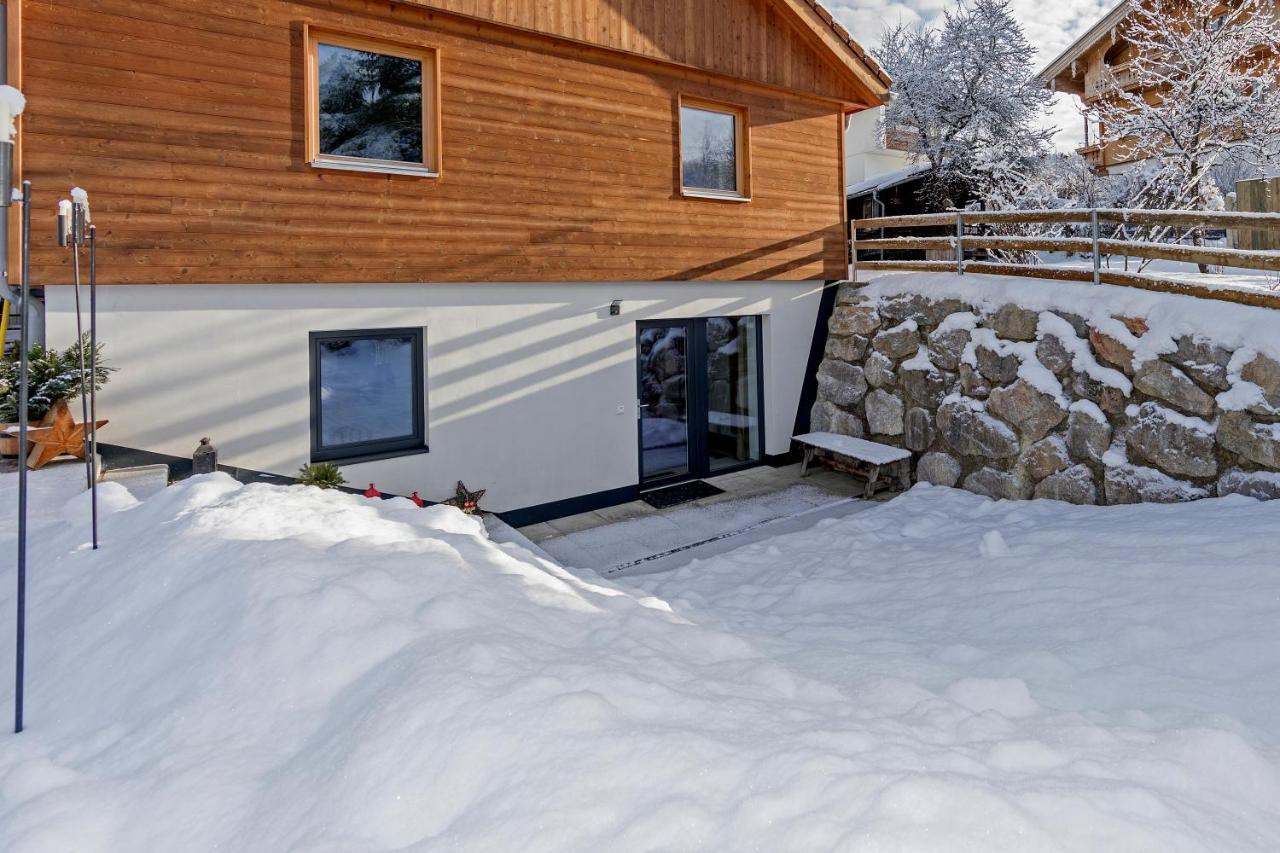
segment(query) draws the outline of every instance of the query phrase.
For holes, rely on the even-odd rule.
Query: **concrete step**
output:
[[[113,469],[106,471],[102,478],[104,482],[116,482],[125,487],[137,500],[143,500],[167,487],[169,483],[169,468],[165,463]]]

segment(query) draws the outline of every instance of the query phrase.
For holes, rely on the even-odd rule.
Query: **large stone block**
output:
[[[1155,469],[1129,464],[1106,467],[1104,478],[1104,492],[1108,504],[1129,504],[1146,502],[1159,503],[1174,503],[1195,500],[1208,496],[1208,491],[1187,482],[1173,478]]]
[[[1009,340],[1022,341],[1031,341],[1035,339],[1039,319],[1038,313],[1011,303],[1002,306],[987,320],[985,325],[994,330],[999,337]]]
[[[1128,374],[1133,374],[1133,351],[1121,341],[1096,329],[1091,329],[1088,338],[1095,352],[1101,360],[1121,369]]]
[[[866,305],[837,305],[833,312],[828,325],[829,333],[833,335],[859,335],[868,336],[872,334],[879,328],[881,323],[879,315],[873,307]]]
[[[958,483],[962,470],[961,463],[950,455],[944,452],[931,452],[923,455],[919,461],[917,468],[917,480],[940,486],[953,487]]]
[[[901,294],[882,298],[879,305],[880,314],[886,321],[896,323],[911,320],[924,325],[937,326],[947,315],[968,310],[968,306],[956,299],[935,299],[917,294]]]
[[[823,400],[815,403],[811,410],[810,417],[810,429],[815,432],[829,432],[861,438],[866,434],[861,418],[856,415],[841,409],[828,401]]]
[[[1266,355],[1258,354],[1244,366],[1241,372],[1241,378],[1258,386],[1262,389],[1268,403],[1273,409],[1280,408],[1280,363]]]
[[[1067,419],[1066,446],[1072,457],[1079,460],[1099,463],[1110,446],[1112,438],[1112,426],[1105,420],[1100,421],[1091,414],[1076,408],[1070,412]]]
[[[1014,473],[1001,471],[988,467],[984,467],[966,477],[962,485],[965,490],[995,499],[1018,500],[1029,498],[1032,490],[1025,481]]]
[[[1163,357],[1179,368],[1202,386],[1213,391],[1226,391],[1230,386],[1227,367],[1231,357],[1231,351],[1199,336],[1184,335],[1177,338],[1177,349]]]
[[[954,328],[946,330],[936,330],[928,335],[927,342],[930,358],[937,367],[945,370],[954,371],[958,369],[963,352],[970,339],[970,330],[962,328]]]
[[[1128,449],[1136,452],[1145,460],[1168,474],[1202,478],[1216,476],[1218,471],[1214,434],[1212,426],[1203,421],[1178,414],[1154,402],[1148,402],[1141,405],[1127,434]]]
[[[987,408],[989,412],[1017,428],[1027,440],[1036,441],[1042,438],[1067,417],[1067,411],[1063,403],[1053,396],[1041,392],[1022,379],[1010,386],[992,390],[988,398]]]
[[[967,398],[959,398],[944,402],[939,408],[936,418],[938,427],[943,439],[951,449],[963,456],[1003,458],[1016,456],[1020,448],[1017,436],[1011,428],[985,411],[977,402]]]
[[[1124,391],[1112,385],[1107,385],[1083,373],[1077,373],[1072,376],[1071,383],[1071,390],[1075,397],[1090,400],[1100,407],[1102,411],[1112,416],[1119,416],[1124,412],[1128,404],[1128,397]]]
[[[1088,337],[1089,327],[1087,320],[1081,315],[1069,312],[1058,310],[1049,312],[1065,320],[1072,328],[1075,332],[1076,336],[1083,339]]]
[[[1071,369],[1073,362],[1073,355],[1056,335],[1047,335],[1038,342],[1036,349],[1037,360],[1044,366],[1056,375],[1061,376]]]
[[[1245,412],[1223,412],[1219,420],[1216,435],[1219,444],[1224,448],[1252,462],[1270,469],[1280,469],[1280,424],[1256,423]]]
[[[880,388],[893,384],[896,380],[896,375],[893,369],[894,362],[887,356],[879,352],[872,351],[863,362],[864,375],[871,387]]]
[[[966,364],[961,364],[959,370],[959,382],[961,393],[972,398],[984,398],[989,394],[990,388],[985,379],[976,369]]]
[[[1239,469],[1233,469],[1223,474],[1219,479],[1217,485],[1217,495],[1222,496],[1230,494],[1239,494],[1262,500],[1280,499],[1280,473],[1268,471],[1246,471]]]
[[[848,407],[857,403],[867,391],[867,384],[862,368],[842,361],[828,359],[821,363],[817,375],[819,398],[828,400],[839,406]]]
[[[870,339],[862,335],[848,335],[846,336],[828,336],[824,352],[827,358],[854,363],[862,361],[866,354]]]
[[[985,378],[995,385],[1003,385],[1013,381],[1016,377],[1021,364],[1016,355],[1010,354],[1002,355],[989,347],[980,345],[975,348],[975,357],[978,371]]]
[[[908,368],[905,363],[899,367],[898,376],[899,386],[911,404],[922,406],[935,410],[950,389],[954,375],[944,374],[934,369]]]
[[[914,407],[907,410],[904,422],[904,446],[908,449],[918,452],[928,449],[932,445],[936,435],[933,416],[930,411],[920,407]]]
[[[901,359],[915,354],[919,347],[920,339],[917,327],[914,322],[908,321],[891,329],[882,331],[875,336],[872,341],[872,347],[877,351],[893,359]]]
[[[1098,489],[1092,472],[1088,466],[1079,464],[1046,478],[1036,485],[1033,496],[1038,499],[1056,500],[1079,505],[1093,505],[1097,503]]]
[[[854,305],[867,304],[868,298],[862,292],[862,287],[851,282],[844,282],[838,286],[837,290],[836,305]]]
[[[1211,416],[1215,408],[1215,400],[1198,386],[1194,381],[1178,368],[1162,360],[1151,360],[1140,365],[1135,371],[1133,383],[1137,389],[1170,404],[1186,413],[1206,417]]]
[[[1070,466],[1070,460],[1064,440],[1059,436],[1054,435],[1044,438],[1030,446],[1023,454],[1019,462],[1019,467],[1026,478],[1034,483],[1061,472]]]
[[[893,436],[902,434],[904,430],[904,404],[900,398],[882,389],[876,389],[868,394],[864,403],[869,432],[873,435]]]

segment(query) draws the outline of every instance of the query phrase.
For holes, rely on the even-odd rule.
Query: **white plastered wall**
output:
[[[647,319],[763,314],[766,453],[787,451],[823,286],[814,282],[707,283],[629,283],[613,284],[445,284],[104,286],[99,289],[99,333],[108,361],[120,369],[99,395],[99,415],[112,421],[101,433],[102,442],[188,457],[204,434],[215,440],[222,463],[292,476],[310,457],[308,332],[410,326],[426,329],[426,406],[429,453],[343,466],[351,485],[375,483],[385,491],[442,500],[459,478],[473,488],[489,488],[484,505],[498,512],[637,484],[635,322]],[[46,292],[49,342],[62,346],[74,338],[73,293],[69,287],[49,287]],[[621,316],[609,316],[610,301],[622,299]]]

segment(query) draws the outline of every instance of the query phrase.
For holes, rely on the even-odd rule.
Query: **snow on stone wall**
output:
[[[1236,492],[1260,498],[1280,497],[1280,311],[1116,287],[974,275],[928,273],[887,275],[863,286],[842,283],[830,322],[811,429],[867,437],[916,452],[917,479],[1005,499],[1049,498],[1080,504],[1184,501]]]

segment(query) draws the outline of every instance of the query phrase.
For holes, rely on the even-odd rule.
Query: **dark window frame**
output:
[[[424,452],[428,449],[425,431],[425,336],[423,327],[396,327],[390,328],[327,331],[313,331],[309,333],[310,458],[311,462],[355,462]],[[322,409],[320,395],[321,372],[320,343],[329,340],[365,340],[392,337],[412,339],[412,404],[413,430],[412,435],[335,445],[325,445],[322,440]]]
[[[765,463],[767,445],[765,407],[764,314],[743,314],[739,315],[714,315],[701,317],[639,320],[635,326],[636,341],[643,329],[656,327],[661,328],[683,325],[686,330],[686,369],[688,396],[686,416],[688,448],[687,453],[687,470],[683,472],[645,477],[643,419],[637,410],[637,457],[638,489],[646,491],[693,480],[719,476],[759,466]],[[755,319],[756,370],[757,374],[756,403],[759,414],[756,458],[712,470],[708,448],[708,407],[705,369],[695,369],[693,353],[706,351],[706,323],[718,316],[741,318],[750,317]],[[637,386],[637,407],[640,403],[639,383],[642,379],[642,367],[637,346],[635,370]]]

